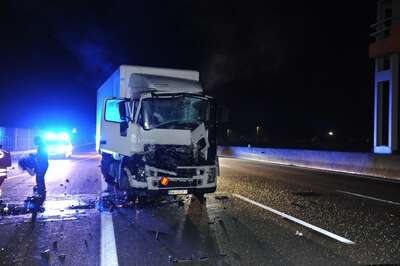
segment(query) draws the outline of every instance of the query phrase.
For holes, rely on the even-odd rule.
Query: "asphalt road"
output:
[[[180,198],[176,201],[165,201],[149,205],[115,206],[111,212],[98,210],[95,206],[104,187],[99,168],[99,157],[94,153],[81,153],[68,160],[52,160],[46,178],[48,195],[43,213],[39,214],[35,222],[31,221],[31,214],[8,215],[0,217],[0,265],[167,265],[171,264],[188,265],[342,265],[365,264],[400,264],[400,183],[383,181],[368,178],[337,174],[228,158],[220,158],[221,174],[218,180],[218,193],[208,195],[204,204],[189,196]],[[12,170],[3,185],[1,199],[10,207],[21,205],[26,197],[32,194],[34,179],[27,174]]]

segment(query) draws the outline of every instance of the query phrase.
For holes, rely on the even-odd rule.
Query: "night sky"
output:
[[[324,135],[330,129],[334,130],[340,139],[353,139],[363,142],[372,135],[373,111],[373,63],[368,57],[370,25],[375,22],[375,1],[314,1],[191,1],[187,0],[165,1],[86,1],[11,1],[1,0],[0,5],[0,31],[2,37],[0,43],[0,126],[31,127],[76,127],[94,133],[96,89],[118,65],[124,64],[193,69],[200,70],[202,82],[208,93],[216,97],[218,102],[230,108],[230,121],[226,126],[239,133],[254,131],[258,124],[270,139],[289,143]]]

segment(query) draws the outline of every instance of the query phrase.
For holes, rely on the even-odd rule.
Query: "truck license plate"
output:
[[[188,190],[169,190],[168,193],[170,195],[184,195],[188,194]]]

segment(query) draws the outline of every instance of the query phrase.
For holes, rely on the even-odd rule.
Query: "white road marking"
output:
[[[346,194],[354,196],[363,198],[377,201],[390,204],[396,205],[400,205],[400,203],[399,202],[389,201],[391,200],[386,200],[369,196],[364,195],[350,192],[338,190],[336,190],[337,192]]]
[[[113,223],[112,216],[111,212],[101,211],[101,231],[100,254],[100,266],[118,266],[118,260],[114,229]],[[102,180],[102,191],[104,191],[106,187],[106,183]]]
[[[102,211],[101,214],[101,243],[100,258],[101,266],[118,266],[118,259],[115,240],[114,229],[112,218],[112,214],[108,212]]]
[[[257,202],[245,197],[238,194],[233,194],[233,196],[238,198],[242,200],[255,205],[266,210],[278,215],[289,220],[299,224],[313,230],[318,232],[324,235],[346,244],[355,244],[354,242],[350,240],[335,234],[323,229],[313,225],[294,217],[269,207]]]

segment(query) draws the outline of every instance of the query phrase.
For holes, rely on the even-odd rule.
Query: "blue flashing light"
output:
[[[47,147],[47,151],[49,155],[62,155],[66,158],[70,157],[72,154],[73,147],[70,141],[70,136],[68,133],[64,132],[57,132],[59,133],[51,132],[46,132],[48,133],[44,134],[44,139],[46,143]]]
[[[54,133],[46,133],[44,136],[45,139],[48,140],[54,139],[55,137]]]
[[[69,134],[65,132],[59,133],[58,133],[49,132],[44,135],[45,140],[66,140],[66,141],[70,140]]]

